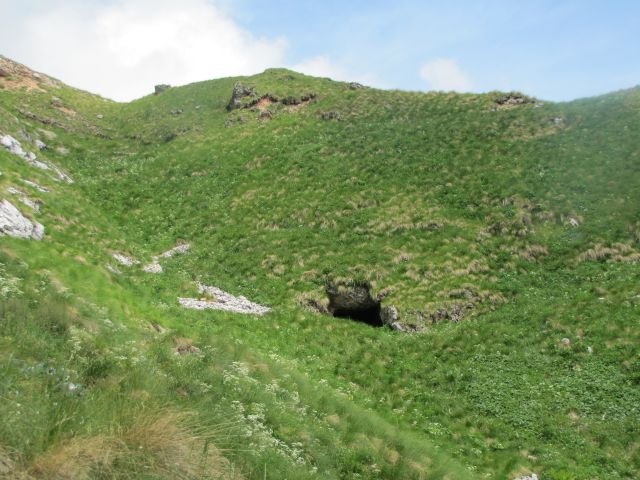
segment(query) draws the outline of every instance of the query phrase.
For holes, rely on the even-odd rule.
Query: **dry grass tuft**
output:
[[[593,261],[605,261],[635,263],[640,261],[640,252],[637,252],[631,245],[623,243],[615,243],[610,248],[599,244],[581,254],[577,258],[578,262]]]
[[[110,468],[120,449],[113,439],[101,436],[86,438],[77,438],[71,439],[47,451],[37,459],[29,470],[29,474],[33,477],[39,479],[64,480],[82,480],[91,478],[92,471],[105,471]]]
[[[28,469],[18,470],[7,456],[0,449],[0,479],[49,480],[81,480],[94,478],[98,475],[107,478],[119,478],[123,475],[129,477],[137,471],[158,478],[235,480],[241,478],[230,463],[213,444],[215,430],[198,427],[188,413],[167,410],[156,412],[143,412],[130,427],[119,430],[111,434],[72,438],[55,445],[36,458]]]
[[[534,262],[540,258],[547,255],[548,251],[546,247],[539,245],[528,245],[522,249],[517,252],[518,257],[524,260]]]

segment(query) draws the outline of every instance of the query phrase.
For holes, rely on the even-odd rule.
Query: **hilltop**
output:
[[[0,56],[0,233],[1,348],[0,413],[7,420],[0,428],[0,475],[40,478],[208,478],[472,478],[514,478],[536,472],[542,478],[632,478],[638,475],[638,335],[640,236],[640,92],[638,88],[566,103],[550,103],[516,92],[468,94],[385,91],[274,68],[252,77],[218,79],[179,87],[162,86],[132,103],[117,103],[77,89]]]

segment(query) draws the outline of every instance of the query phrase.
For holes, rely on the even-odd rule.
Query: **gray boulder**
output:
[[[256,96],[255,91],[253,88],[247,86],[240,82],[236,82],[234,86],[231,98],[227,106],[227,110],[229,111],[240,108],[243,106],[242,100],[248,97],[254,100]]]
[[[44,227],[37,222],[32,222],[21,214],[21,213],[13,204],[6,200],[0,201],[0,235],[5,235],[18,238],[41,240],[44,236]]]
[[[158,95],[171,88],[171,86],[167,84],[158,84],[160,85],[155,85],[154,90],[154,94],[157,95]]]
[[[9,135],[5,135],[0,137],[0,143],[8,152],[13,154],[19,156],[24,159],[27,159],[27,153],[23,149],[19,141]]]

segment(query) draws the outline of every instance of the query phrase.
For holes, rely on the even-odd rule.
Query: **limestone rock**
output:
[[[164,272],[162,266],[156,261],[158,260],[154,260],[153,262],[143,266],[142,270],[146,273],[151,273],[155,274]]]
[[[397,308],[392,305],[390,306],[386,306],[382,307],[380,315],[383,323],[387,325],[393,326],[398,320],[399,316]]]
[[[120,253],[113,253],[112,256],[120,265],[127,266],[132,266],[138,262],[133,258]]]
[[[190,244],[186,243],[182,244],[180,244],[167,251],[163,252],[160,256],[160,257],[165,258],[170,258],[178,254],[183,254],[189,251],[190,249]]]
[[[248,97],[255,98],[256,94],[253,88],[246,86],[242,82],[237,82],[234,86],[231,98],[227,106],[227,110],[231,111],[242,107],[242,100]]]
[[[333,312],[337,310],[364,310],[376,307],[380,303],[370,295],[370,287],[365,284],[351,284],[331,283],[326,288],[329,299],[329,311]]]
[[[533,99],[524,95],[517,93],[510,93],[504,95],[496,100],[497,108],[510,108],[522,105],[535,103]]]
[[[334,120],[338,121],[341,120],[341,116],[339,112],[333,111],[328,111],[326,112],[322,112],[320,115],[322,120]]]
[[[42,193],[47,193],[50,191],[46,187],[42,187],[42,186],[34,182],[27,180],[22,180],[23,183],[33,188]]]
[[[270,308],[258,304],[250,301],[242,296],[237,297],[226,292],[214,286],[207,286],[200,283],[197,284],[199,293],[208,295],[212,300],[206,300],[191,298],[178,298],[178,302],[185,308],[201,310],[210,309],[226,311],[238,313],[249,314],[262,315],[270,311]]]
[[[18,238],[41,240],[44,236],[44,227],[37,222],[32,222],[21,214],[21,213],[13,204],[6,200],[0,201],[0,235],[6,235]]]
[[[26,152],[22,147],[19,141],[9,135],[0,136],[0,144],[8,151],[13,154],[18,156],[26,161],[31,166],[44,170],[49,170],[54,172],[57,180],[61,180],[69,184],[74,183],[72,179],[58,167],[50,163],[44,162],[37,160],[37,156],[32,152]]]
[[[27,153],[23,150],[21,145],[19,141],[9,135],[5,135],[0,138],[0,143],[7,151],[24,159],[26,159]]]
[[[154,94],[157,95],[158,95],[171,88],[171,86],[167,84],[158,84],[160,85],[155,85],[154,90]]]
[[[176,246],[166,251],[159,255],[152,257],[152,262],[144,266],[143,266],[142,270],[147,273],[153,273],[155,274],[163,272],[163,267],[160,265],[159,260],[161,258],[170,258],[176,255],[180,254],[184,254],[190,250],[190,244],[184,243]]]
[[[106,264],[106,269],[110,272],[116,275],[119,275],[123,273],[116,267],[112,265],[108,264],[107,266]]]
[[[8,193],[19,196],[19,201],[25,205],[30,207],[35,213],[39,213],[41,202],[36,200],[34,201],[30,199],[21,191],[13,187],[9,187],[7,190]]]

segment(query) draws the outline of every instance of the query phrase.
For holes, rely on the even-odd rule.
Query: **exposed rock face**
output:
[[[19,201],[25,205],[30,207],[35,213],[39,213],[41,204],[41,202],[36,200],[36,201],[30,199],[21,191],[13,187],[9,187],[7,190],[10,194],[19,196]]]
[[[8,152],[18,156],[24,159],[27,157],[27,153],[23,150],[21,145],[19,141],[9,135],[5,135],[0,138],[0,143]]]
[[[50,191],[46,187],[42,187],[42,186],[34,182],[27,180],[22,180],[23,183],[33,188],[42,193],[47,193]]]
[[[392,306],[386,306],[381,308],[381,312],[380,316],[383,323],[391,326],[398,321],[399,316],[398,311],[396,307],[391,305]]]
[[[510,93],[504,95],[496,100],[495,102],[498,109],[502,109],[511,108],[522,105],[535,103],[533,99],[524,95],[517,93]]]
[[[41,240],[44,236],[44,227],[37,222],[32,222],[21,214],[20,212],[13,204],[6,200],[0,201],[0,235],[6,235],[18,238]]]
[[[251,97],[253,99],[256,95],[254,89],[250,87],[246,86],[242,82],[237,82],[234,86],[231,98],[227,107],[229,111],[240,108],[243,106],[242,100],[247,97]]]
[[[342,119],[339,113],[335,111],[328,111],[326,112],[322,112],[320,115],[322,120],[334,120],[338,121]]]
[[[214,286],[208,286],[198,283],[198,289],[199,293],[208,295],[212,300],[204,300],[192,298],[178,298],[178,302],[185,308],[201,310],[210,309],[226,311],[247,314],[263,315],[272,309],[250,301],[243,296],[236,297]]]
[[[190,244],[186,243],[178,245],[167,251],[166,251],[159,256],[162,258],[170,258],[174,256],[174,255],[183,254],[189,251],[190,249]]]
[[[137,263],[138,263],[136,260],[131,257],[118,253],[113,253],[112,256],[120,265],[127,266],[132,266]]]
[[[155,85],[154,90],[154,94],[157,95],[158,95],[171,88],[171,86],[167,84],[158,84],[160,85]]]
[[[144,266],[142,270],[147,273],[153,273],[155,274],[163,272],[163,269],[159,262],[159,258],[170,258],[176,255],[180,254],[184,254],[190,250],[190,244],[187,243],[176,246],[169,250],[164,252],[158,256],[152,256],[152,262]]]
[[[349,88],[352,90],[361,89],[365,86],[357,82],[352,82],[349,84]]]
[[[110,272],[116,275],[119,275],[123,273],[116,267],[112,265],[106,265],[106,269]]]
[[[369,286],[365,284],[348,285],[332,283],[327,288],[327,292],[330,301],[329,306],[329,311],[334,311],[338,309],[350,310],[365,309],[373,307],[379,304],[371,295]]]
[[[143,266],[142,270],[146,273],[151,273],[155,274],[164,272],[162,267],[158,262],[157,264],[157,260],[154,260],[153,262],[144,266]]]
[[[48,76],[34,71],[23,65],[1,55],[0,56],[0,76],[3,80],[5,89],[16,89],[25,88],[28,90],[45,90],[45,87],[57,87],[59,82]]]
[[[54,172],[56,176],[54,179],[63,181],[70,184],[74,182],[72,179],[55,165],[37,160],[36,155],[32,152],[26,152],[18,140],[9,135],[0,136],[0,144],[8,151],[13,154],[18,156],[27,162],[31,166],[44,170],[49,170]]]

